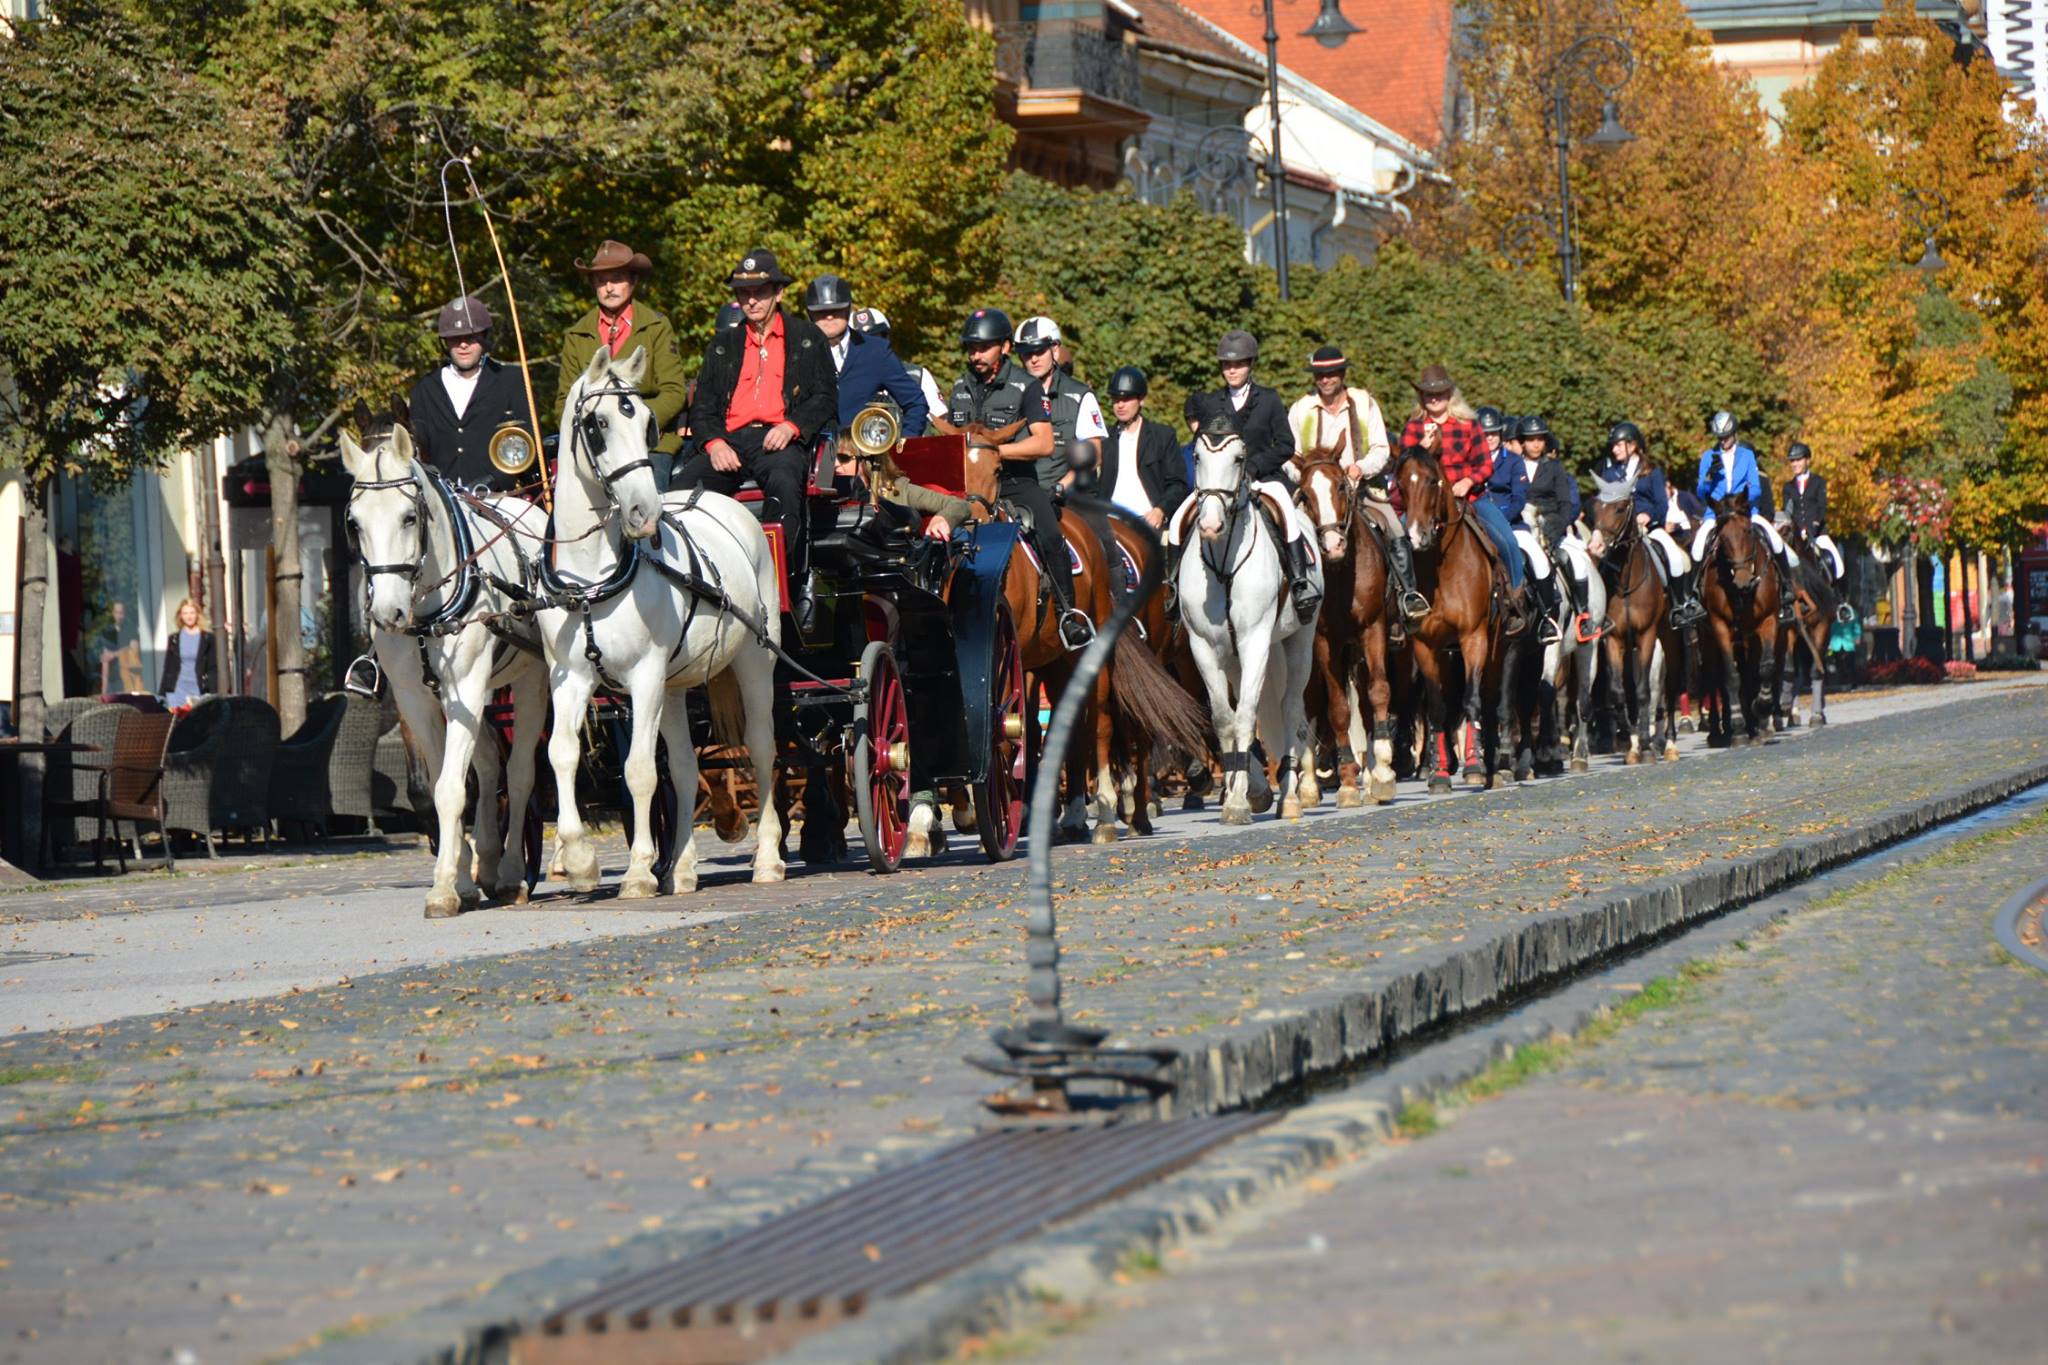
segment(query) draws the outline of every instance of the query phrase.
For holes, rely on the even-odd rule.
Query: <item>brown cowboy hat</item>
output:
[[[1425,396],[1431,396],[1452,393],[1457,387],[1445,366],[1437,364],[1425,367],[1414,382],[1414,386],[1418,393]]]
[[[637,252],[622,242],[606,239],[588,262],[576,259],[573,263],[575,269],[585,274],[614,270],[629,270],[643,276],[652,272],[652,262],[645,254]]]

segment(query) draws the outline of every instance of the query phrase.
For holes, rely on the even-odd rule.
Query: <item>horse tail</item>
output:
[[[736,746],[745,745],[745,706],[739,682],[733,669],[727,668],[713,677],[707,686],[712,735],[715,743]]]
[[[1147,645],[1128,631],[1120,635],[1115,646],[1113,688],[1114,702],[1122,716],[1140,731],[1150,733],[1174,749],[1199,760],[1208,753],[1210,718],[1206,709],[1164,669]]]

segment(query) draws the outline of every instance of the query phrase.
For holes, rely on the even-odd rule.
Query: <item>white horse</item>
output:
[[[520,583],[524,573],[519,538],[537,540],[544,530],[540,509],[517,497],[489,496],[482,514],[454,498],[444,481],[419,462],[405,426],[365,432],[367,449],[345,431],[340,442],[345,466],[355,481],[346,509],[366,576],[367,607],[374,654],[411,732],[423,748],[431,777],[439,837],[434,880],[424,907],[428,918],[451,917],[480,904],[479,881],[491,897],[525,902],[525,815],[535,773],[534,751],[545,710],[545,673],[537,631],[506,616],[511,604],[497,582]],[[499,753],[495,742],[478,743],[486,705],[495,687],[513,688],[516,718],[507,775],[510,849],[498,826]],[[477,772],[474,880],[461,827],[470,768]]]
[[[1254,810],[1248,795],[1251,743],[1257,733],[1279,765],[1280,818],[1295,819],[1303,813],[1298,783],[1305,771],[1308,746],[1304,695],[1313,663],[1315,619],[1302,619],[1294,609],[1281,553],[1255,500],[1273,493],[1253,485],[1244,466],[1248,451],[1236,433],[1224,429],[1199,435],[1196,445],[1197,488],[1172,521],[1174,542],[1185,544],[1176,579],[1179,608],[1194,659],[1208,689],[1224,769],[1223,824],[1250,824]],[[1279,516],[1295,516],[1293,500],[1282,488],[1276,499]]]
[[[723,736],[744,737],[762,795],[753,881],[783,880],[782,829],[772,798],[776,746],[773,717],[774,657],[764,640],[779,643],[778,573],[762,526],[739,502],[710,492],[659,494],[648,453],[658,438],[653,417],[637,390],[649,362],[643,347],[618,362],[602,346],[569,392],[562,418],[554,513],[552,578],[574,601],[552,603],[538,614],[551,673],[556,721],[547,751],[557,780],[559,857],[574,890],[594,890],[599,869],[573,796],[582,727],[592,695],[601,681],[631,697],[632,731],[624,772],[634,808],[631,859],[618,895],[625,900],[659,895],[650,809],[657,784],[656,739],[665,740],[678,802],[678,847],[670,891],[694,891],[697,878],[693,815],[699,775],[686,702],[687,688],[708,686],[715,729]]]
[[[1580,621],[1571,611],[1571,595],[1561,591],[1555,621],[1559,639],[1544,646],[1541,662],[1541,680],[1548,687],[1539,704],[1551,707],[1555,734],[1568,740],[1570,770],[1580,772],[1589,770],[1593,686],[1599,662],[1601,624],[1607,617],[1607,585],[1592,563],[1582,540],[1569,532],[1558,545],[1555,561],[1529,533],[1517,529],[1516,536],[1529,552],[1533,572],[1540,581],[1553,573],[1569,574],[1584,587],[1581,603],[1586,639],[1580,633]],[[1568,713],[1574,718],[1567,737],[1565,720]]]

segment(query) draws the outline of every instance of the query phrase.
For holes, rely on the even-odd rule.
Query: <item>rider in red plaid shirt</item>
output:
[[[1415,445],[1431,452],[1441,465],[1455,495],[1467,500],[1469,510],[1493,539],[1506,568],[1511,590],[1520,590],[1524,578],[1521,552],[1500,509],[1482,494],[1494,463],[1481,429],[1463,401],[1445,367],[1432,364],[1415,381],[1419,406],[1402,429],[1402,449]]]

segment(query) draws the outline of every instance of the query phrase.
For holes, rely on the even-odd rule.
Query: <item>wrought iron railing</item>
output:
[[[1141,89],[1138,65],[1126,45],[1098,29],[1078,25],[1029,23],[999,26],[996,31],[996,70],[1030,89],[1077,89],[1122,103],[1137,105]]]

